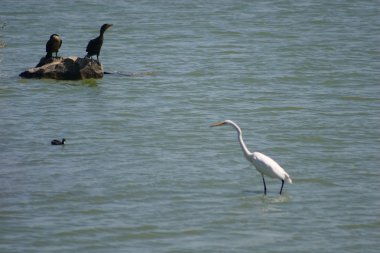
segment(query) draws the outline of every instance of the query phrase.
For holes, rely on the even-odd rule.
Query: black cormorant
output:
[[[66,140],[63,138],[62,141],[55,139],[51,141],[51,145],[64,145],[64,144]]]
[[[99,61],[99,56],[100,52],[103,42],[104,38],[103,37],[104,32],[110,27],[113,25],[111,24],[103,24],[100,30],[100,34],[97,38],[90,40],[87,46],[86,50],[87,54],[86,57],[91,57],[92,60],[92,56],[95,55],[97,56],[97,60]]]
[[[57,58],[57,55],[58,51],[62,44],[62,41],[58,34],[52,34],[46,44],[46,49],[47,55],[46,53],[46,58],[52,58],[52,55],[54,51],[55,53]]]

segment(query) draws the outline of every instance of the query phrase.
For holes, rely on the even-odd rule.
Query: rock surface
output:
[[[82,58],[74,56],[69,57],[49,58],[42,57],[40,61],[35,68],[28,69],[28,70],[21,73],[20,76],[26,78],[44,78],[62,80],[76,80],[96,78],[102,78],[104,74],[103,67],[100,62],[86,58]]]

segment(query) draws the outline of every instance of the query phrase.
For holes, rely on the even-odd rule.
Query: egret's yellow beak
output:
[[[212,127],[221,126],[225,124],[225,122],[217,122],[210,125],[210,127]]]

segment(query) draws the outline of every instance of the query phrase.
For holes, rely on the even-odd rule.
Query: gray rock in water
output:
[[[35,68],[28,69],[28,70],[21,73],[20,76],[26,78],[44,78],[62,80],[76,80],[96,78],[102,78],[104,74],[103,67],[100,62],[86,58],[82,58],[74,56],[69,57],[51,58],[42,57],[40,61]]]

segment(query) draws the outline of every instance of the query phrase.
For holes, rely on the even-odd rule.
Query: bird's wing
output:
[[[95,44],[95,39],[93,39],[89,41],[87,47],[86,48],[86,52],[88,52],[92,50],[93,46],[94,42]]]
[[[49,39],[46,44],[46,52],[49,52],[51,49],[50,50],[51,46],[51,42]]]
[[[253,155],[253,161],[252,161],[257,170],[261,173],[270,177],[274,178],[278,178],[285,181],[286,175],[289,177],[282,167],[275,161],[271,158],[259,152],[254,152]]]
[[[90,40],[87,46],[86,51],[86,52],[94,54],[98,53],[100,50],[102,45],[102,41],[98,36],[97,38]]]

